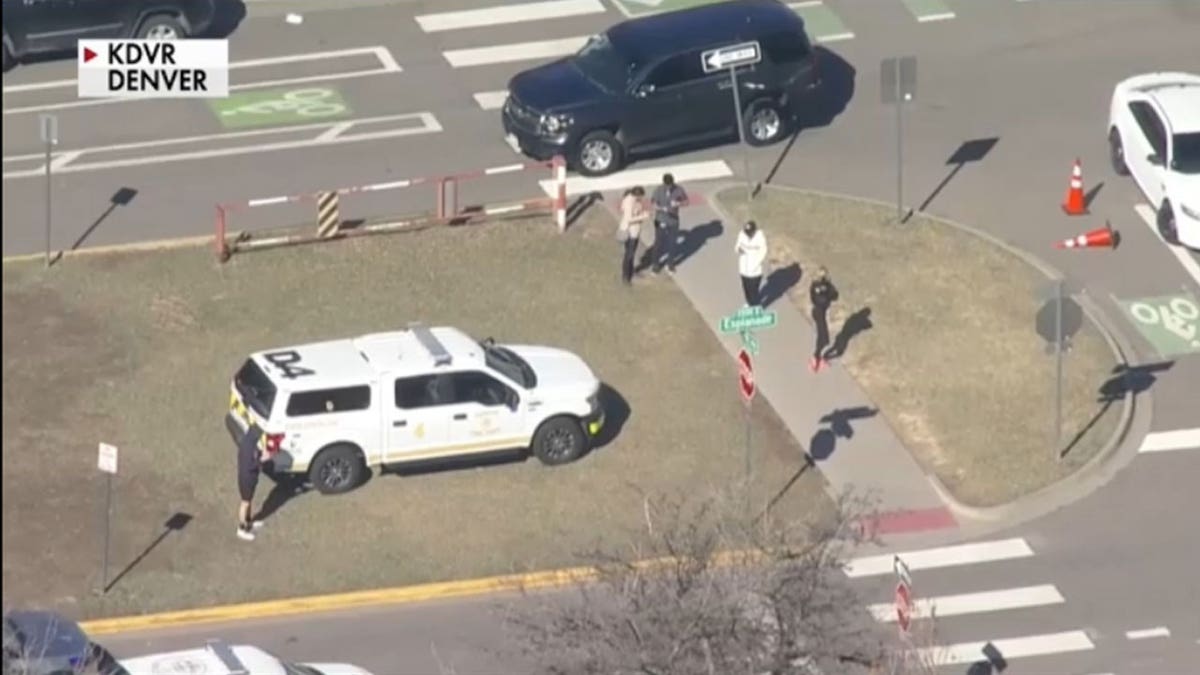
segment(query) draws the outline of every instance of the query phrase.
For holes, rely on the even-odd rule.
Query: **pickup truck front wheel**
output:
[[[581,457],[588,447],[585,433],[578,420],[564,416],[550,418],[540,426],[534,436],[531,451],[544,465],[553,466],[569,463]]]

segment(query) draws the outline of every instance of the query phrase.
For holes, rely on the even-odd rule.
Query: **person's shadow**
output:
[[[765,279],[761,295],[761,303],[764,308],[769,306],[776,301],[784,297],[788,291],[796,285],[802,278],[802,271],[799,263],[792,263],[784,267],[775,269]]]
[[[710,240],[723,234],[724,228],[720,221],[713,220],[685,229],[681,229],[673,250],[674,254],[669,264],[677,266],[687,260],[703,247]],[[650,225],[652,241],[643,252],[636,267],[634,272],[640,272],[653,267],[658,250],[657,231]]]
[[[843,356],[852,339],[863,332],[872,328],[871,311],[870,307],[864,307],[847,317],[829,349],[825,353],[824,358],[828,360]]]

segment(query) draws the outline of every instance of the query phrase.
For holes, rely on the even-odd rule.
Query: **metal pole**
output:
[[[112,487],[113,475],[108,472],[106,480],[105,518],[104,535],[104,543],[102,573],[101,593],[106,593],[108,589],[111,523]]]
[[[52,174],[51,161],[53,141],[48,135],[45,139],[45,259],[45,266],[48,268],[51,264],[52,193]]]
[[[736,67],[730,67],[730,75],[739,141],[740,148],[742,152],[743,168],[746,182],[747,196],[747,218],[753,220],[751,203],[753,196],[753,191],[749,155],[745,140],[745,133]]]
[[[744,455],[745,477],[744,493],[746,517],[748,520],[751,515],[751,495],[752,491],[751,487],[752,465],[752,411],[753,399],[749,399],[744,406],[745,412],[745,432]]]
[[[903,220],[903,155],[902,126],[903,112],[902,85],[900,79],[901,66],[900,59],[895,59],[895,95],[896,117],[897,177],[897,221]]]
[[[1056,326],[1055,330],[1056,348],[1056,394],[1055,417],[1055,441],[1054,445],[1056,460],[1061,460],[1062,422],[1063,374],[1063,309],[1065,280],[1059,279],[1056,283]]]

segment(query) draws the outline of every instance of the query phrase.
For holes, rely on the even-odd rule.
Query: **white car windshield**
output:
[[[1200,131],[1191,133],[1177,134],[1173,136],[1173,147],[1172,170],[1187,174],[1200,174]]]

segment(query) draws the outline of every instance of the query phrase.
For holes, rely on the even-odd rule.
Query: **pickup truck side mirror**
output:
[[[519,406],[520,400],[519,395],[515,392],[510,391],[507,395],[505,403],[512,411],[516,412]]]
[[[1164,162],[1162,157],[1156,153],[1151,153],[1153,154],[1148,155],[1146,159],[1151,165],[1158,166],[1163,166]]]

